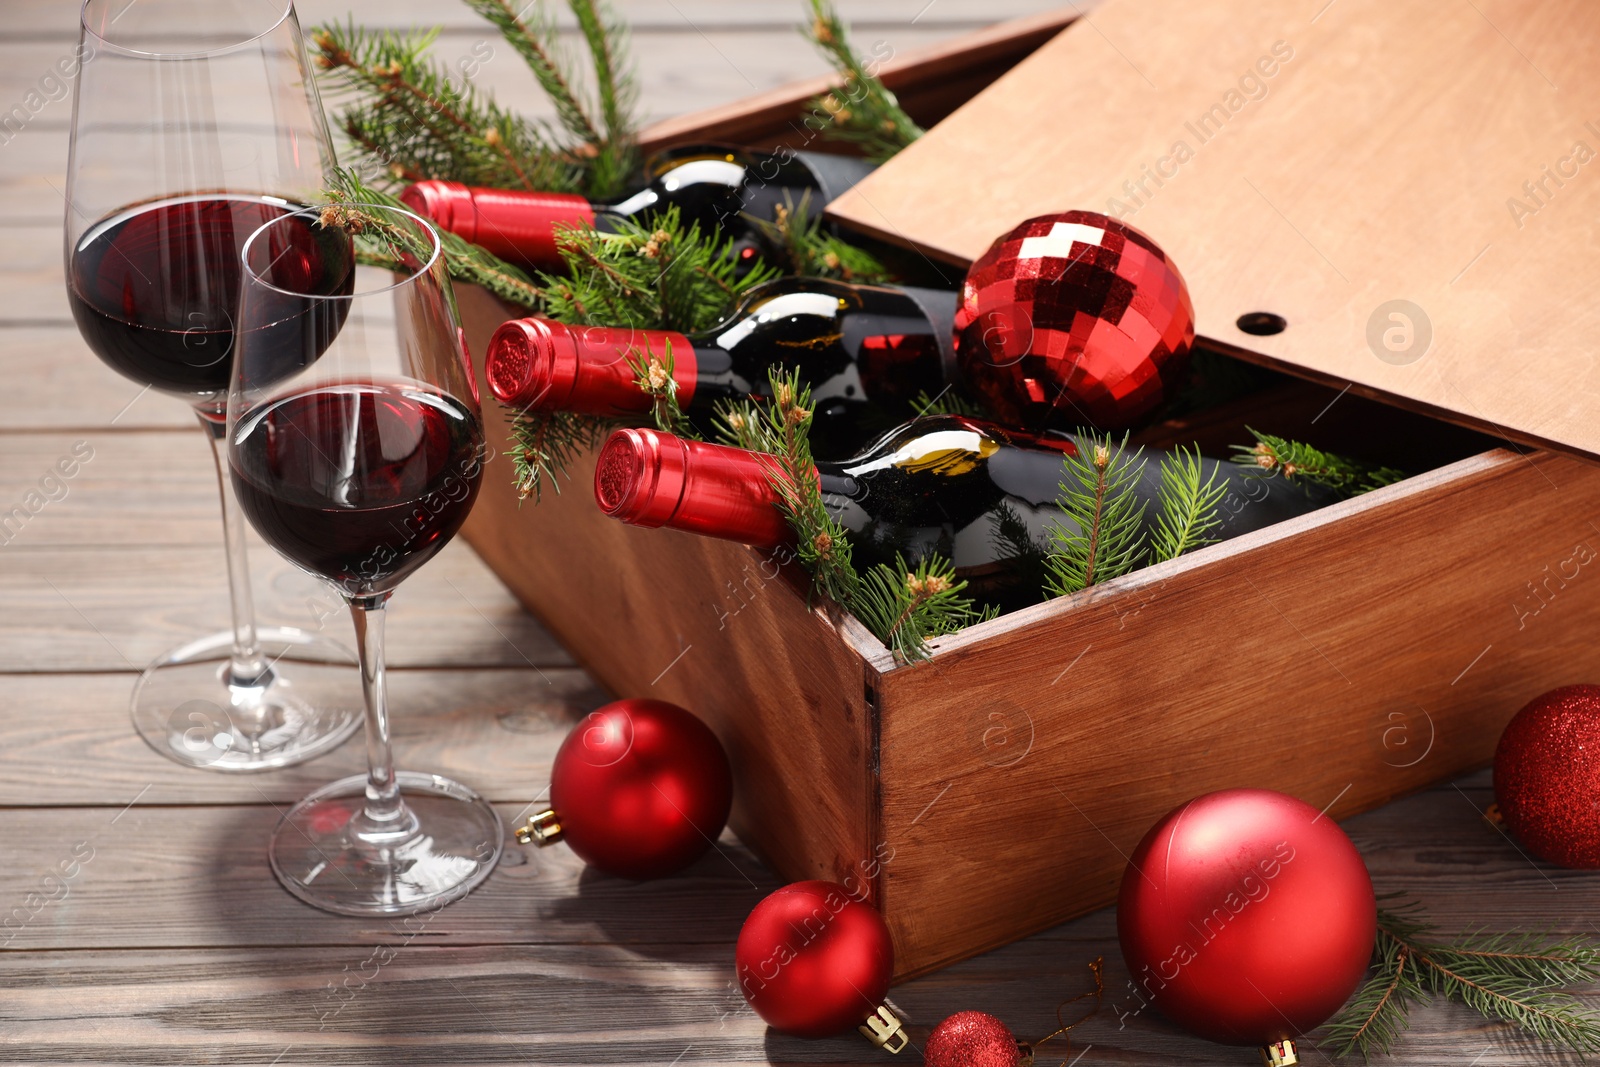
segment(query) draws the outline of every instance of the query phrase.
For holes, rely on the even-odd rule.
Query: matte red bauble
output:
[[[1507,829],[1535,856],[1566,868],[1600,869],[1600,686],[1576,685],[1551,690],[1530,702],[1509,722],[1496,748],[1493,775],[1496,802]]]
[[[1264,1046],[1290,1040],[1326,1022],[1351,994],[1367,972],[1376,934],[1376,904],[1370,877],[1357,849],[1334,821],[1294,797],[1267,790],[1235,789],[1204,795],[1169,813],[1149,831],[1133,853],[1121,884],[1117,916],[1119,940],[1137,994],[1172,1021],[1199,1036],[1223,1044]]]
[[[1104,430],[1131,427],[1182,385],[1194,336],[1194,312],[1186,285],[1171,259],[1149,238],[1131,226],[1095,212],[1076,210],[1029,219],[999,239],[970,267],[955,323],[959,372],[967,388],[996,420],[1033,431],[1087,426]]]
[[[710,848],[725,827],[732,800],[731,770],[725,753],[712,731],[685,709],[661,700],[618,700],[591,713],[570,732],[555,756],[550,780],[550,807],[517,831],[518,840],[546,845],[564,840],[583,861],[610,874],[640,880],[670,875],[694,862]]]
[[[882,1005],[893,971],[893,949],[887,927],[876,909],[856,899],[841,885],[824,881],[802,881],[785,886],[766,897],[752,911],[741,929],[736,948],[736,976],[742,994],[757,1014],[773,1028],[798,1037],[825,1038],[855,1027],[897,1036],[878,1042],[894,1052],[904,1047],[905,1035],[891,1011]]]
[[[996,1017],[980,1011],[963,1011],[950,1016],[933,1029],[923,1047],[924,1067],[1017,1067],[1022,1061],[1022,1052],[1016,1039],[1008,1027]]]

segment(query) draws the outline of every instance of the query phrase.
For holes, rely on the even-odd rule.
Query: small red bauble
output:
[[[888,930],[877,910],[853,897],[844,886],[825,881],[802,881],[781,888],[763,899],[752,911],[741,929],[736,948],[736,979],[747,1002],[772,1028],[798,1037],[826,1038],[862,1024],[877,1011],[887,992],[893,970],[893,950]]]
[[[1376,932],[1376,903],[1369,875],[1360,854],[1338,825],[1298,799],[1266,789],[1233,789],[1202,796],[1174,810],[1154,826],[1136,848],[1121,883],[1117,917],[1119,939],[1137,996],[1192,1033],[1223,1044],[1260,1046],[1291,1039],[1322,1024],[1345,1002],[1367,972]]]
[[[1496,802],[1508,830],[1534,855],[1560,866],[1579,869],[1600,869],[1600,686],[1576,685],[1553,690],[1534,699],[1518,712],[1502,734],[1495,753],[1493,775]]]
[[[694,862],[709,849],[725,827],[732,801],[731,769],[721,745],[710,729],[685,709],[663,701],[634,699],[613,702],[591,713],[570,732],[555,756],[550,781],[551,810],[538,815],[517,833],[520,840],[546,844],[564,840],[580,858],[596,868],[625,878],[648,879],[672,874]]]
[[[1015,1036],[1001,1020],[984,1012],[964,1011],[950,1016],[933,1029],[924,1046],[924,1067],[1017,1067],[1022,1061],[1022,1054]]]
[[[1194,312],[1186,284],[1170,258],[1141,231],[1097,212],[1077,210],[1029,219],[996,241],[969,269],[955,323],[958,365],[965,385],[994,418],[1033,431],[1087,426],[1104,430],[1131,427],[1182,384],[1194,338]]]

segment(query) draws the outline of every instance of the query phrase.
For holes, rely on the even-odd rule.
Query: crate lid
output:
[[[830,214],[869,232],[963,265],[1024,218],[1072,207],[1122,216],[1171,253],[1190,284],[1201,336],[1229,352],[1521,442],[1600,457],[1600,70],[1592,55],[1600,36],[1600,5],[1590,0],[1483,0],[1445,5],[1363,0],[1258,3],[1254,0],[1107,0],[829,207]],[[1261,313],[1287,321],[1274,336],[1247,332],[1272,327]]]

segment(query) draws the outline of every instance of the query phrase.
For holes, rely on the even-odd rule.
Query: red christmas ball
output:
[[[1496,802],[1508,830],[1535,856],[1566,868],[1600,869],[1600,686],[1576,685],[1553,690],[1534,699],[1519,711],[1501,735],[1494,758],[1493,779]]]
[[[887,927],[876,909],[851,896],[843,886],[825,881],[802,881],[785,886],[761,900],[744,923],[736,945],[736,979],[746,1000],[762,1019],[776,1030],[802,1037],[821,1039],[860,1025],[883,1003],[893,971],[893,950]]]
[[[931,1032],[924,1046],[924,1067],[1017,1067],[1022,1061],[1022,1054],[1015,1036],[1001,1020],[984,1012],[964,1011],[948,1017]]]
[[[1376,934],[1376,903],[1369,875],[1359,852],[1335,822],[1297,799],[1268,790],[1236,789],[1207,794],[1179,807],[1157,823],[1135,849],[1121,883],[1117,917],[1119,939],[1137,996],[1195,1035],[1223,1044],[1260,1046],[1295,1037],[1320,1025],[1344,1003],[1366,974]]]
[[[1131,427],[1182,385],[1194,336],[1194,311],[1184,280],[1168,255],[1139,230],[1097,212],[1076,210],[1029,219],[996,241],[969,269],[955,323],[958,367],[966,386],[996,420],[1032,430],[1086,426],[1104,430]]]
[[[696,717],[675,704],[654,700],[632,699],[613,702],[589,714],[566,736],[554,760],[550,784],[551,805],[561,825],[561,838],[587,863],[606,872],[632,879],[649,879],[669,875],[691,864],[708,850],[724,828],[731,807],[732,791],[730,764],[716,736]]]

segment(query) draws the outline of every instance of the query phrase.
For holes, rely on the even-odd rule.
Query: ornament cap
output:
[[[868,1016],[864,1024],[858,1027],[858,1031],[876,1046],[892,1054],[898,1054],[908,1046],[910,1039],[902,1021],[888,1005],[880,1005],[873,1014]]]
[[[1294,1067],[1300,1063],[1296,1042],[1291,1039],[1284,1039],[1262,1047],[1260,1051],[1264,1067]]]
[[[516,828],[515,835],[519,843],[524,845],[535,844],[542,847],[554,844],[562,839],[563,831],[556,812],[548,809],[531,817],[526,825]]]

